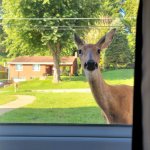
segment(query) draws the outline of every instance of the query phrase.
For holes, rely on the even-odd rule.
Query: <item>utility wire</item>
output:
[[[107,17],[103,17],[105,18],[0,18],[2,20],[107,20],[120,19],[119,17],[109,17],[111,18]],[[134,17],[124,17],[124,19],[136,19],[136,17],[132,16]]]

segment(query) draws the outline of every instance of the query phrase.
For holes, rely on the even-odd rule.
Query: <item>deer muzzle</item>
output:
[[[98,66],[97,62],[96,62],[93,60],[89,60],[84,64],[84,68],[90,71],[93,71],[98,68]]]

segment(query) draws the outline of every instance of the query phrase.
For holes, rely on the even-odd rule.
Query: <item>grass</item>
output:
[[[33,80],[21,82],[19,85],[19,91],[26,91],[37,90],[41,89],[39,90],[50,89],[62,89],[79,88],[87,88],[89,87],[88,83],[85,78],[84,76],[79,77],[81,76],[70,77],[72,78],[65,76],[67,77],[62,77],[61,76],[62,80],[59,84],[57,83],[53,83],[52,81],[52,77],[47,78],[49,79],[43,80],[35,79]],[[9,87],[2,90],[10,91],[14,91],[14,87],[13,85]]]
[[[105,81],[109,84],[120,84],[133,85],[134,79],[133,81],[134,71],[133,69],[118,69],[120,70],[115,70],[107,71],[102,73],[104,80],[107,80]]]
[[[102,115],[102,112],[97,105],[91,93],[40,93],[36,92],[36,93],[31,92],[31,90],[42,89],[53,89],[76,88],[88,88],[89,86],[84,76],[77,76],[75,77],[62,77],[62,82],[58,84],[52,83],[52,77],[46,80],[35,80],[27,81],[20,83],[18,92],[14,93],[13,86],[7,87],[3,89],[6,93],[12,96],[15,94],[33,95],[36,96],[36,100],[33,103],[22,108],[17,109],[0,116],[0,123],[7,123],[77,123],[86,124],[84,123],[93,124],[101,124],[106,123]],[[133,69],[123,69],[121,70],[115,70],[103,72],[102,74],[107,83],[112,84],[124,84],[133,85]],[[1,95],[5,95],[3,92]]]
[[[27,91],[36,90],[53,89],[65,89],[82,88],[89,88],[89,85],[85,77],[83,76],[74,76],[72,77],[64,76],[60,78],[62,78],[62,82],[61,82],[58,84],[52,82],[52,77],[47,78],[49,79],[44,80],[40,80],[36,79],[28,81],[21,82],[19,86],[19,91]],[[115,70],[103,72],[102,75],[104,79],[109,84],[122,84],[133,85],[133,69],[118,69],[120,70]],[[10,91],[14,91],[14,87],[13,86],[9,86],[11,87],[5,88],[2,90]]]
[[[0,122],[11,123],[63,123],[86,123],[90,124],[91,123],[100,124],[105,123],[101,110],[99,109],[92,96],[91,93],[83,93],[85,94],[79,93],[58,93],[60,94],[51,93],[43,94],[37,93],[32,94],[37,97],[36,101],[32,104],[29,105],[22,108],[17,109],[7,113],[0,117]]]
[[[2,105],[10,102],[16,100],[16,96],[15,95],[1,94],[0,97],[0,105]]]

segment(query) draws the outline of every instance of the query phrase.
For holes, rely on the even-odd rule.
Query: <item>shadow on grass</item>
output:
[[[2,115],[0,115],[0,123],[70,123],[77,124],[75,123],[82,124],[104,124],[105,122],[105,121],[101,112],[99,108],[97,107],[79,107],[77,108],[21,108],[14,110],[13,110]]]

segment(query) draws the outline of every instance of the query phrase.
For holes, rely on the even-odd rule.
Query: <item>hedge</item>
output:
[[[0,71],[0,79],[7,79],[8,77],[8,73],[3,71]]]

